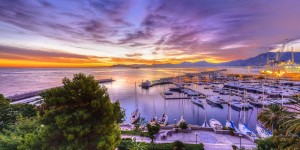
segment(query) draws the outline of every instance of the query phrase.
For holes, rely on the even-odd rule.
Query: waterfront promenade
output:
[[[196,142],[196,134],[198,135],[197,139],[197,143],[203,143],[204,145],[205,150],[231,150],[233,145],[239,146],[240,144],[240,138],[238,137],[225,134],[214,134],[216,133],[210,131],[194,130],[192,132],[188,133],[175,133],[165,139],[161,139],[162,133],[163,135],[163,130],[155,137],[157,138],[153,141],[156,143],[171,143],[177,140],[179,140],[185,143],[191,144],[195,144]],[[251,149],[256,148],[256,144],[253,142],[245,138],[241,138],[241,143],[243,148],[244,147],[247,149]],[[136,136],[128,135],[122,135],[122,138],[131,138],[135,137],[138,142],[143,142],[150,143],[152,139],[145,137]]]
[[[187,132],[177,132],[179,133],[172,132],[172,134],[167,134],[167,137],[165,133],[172,130],[173,128],[171,124],[170,126],[162,127],[158,134],[155,135],[156,139],[153,141],[156,143],[171,143],[177,140],[179,140],[185,143],[190,144],[195,144],[196,142],[196,134],[197,136],[197,143],[203,143],[205,148],[205,150],[230,150],[232,149],[232,145],[240,146],[240,139],[238,136],[234,136],[227,134],[216,133],[211,127],[206,130],[193,129]],[[255,149],[257,144],[243,136],[241,139],[241,143],[242,147],[243,147],[250,150]],[[122,138],[135,138],[139,142],[143,142],[150,143],[151,139],[147,137],[143,137],[139,136],[122,134]],[[129,130],[133,130],[133,125],[129,124],[122,124],[121,126],[121,130],[127,131]],[[165,138],[163,137],[166,136]]]

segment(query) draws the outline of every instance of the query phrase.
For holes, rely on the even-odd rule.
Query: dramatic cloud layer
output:
[[[300,0],[279,0],[267,1],[255,0],[251,1],[219,0],[215,1],[209,0],[171,0],[127,0],[83,0],[79,1],[61,0],[50,1],[42,0],[2,0],[0,4],[0,54],[0,60],[6,60],[7,65],[14,60],[25,60],[37,62],[56,62],[57,66],[60,62],[69,64],[83,62],[87,65],[98,66],[106,66],[120,63],[125,64],[178,63],[185,61],[194,61],[206,60],[212,62],[221,62],[251,57],[275,47],[286,39],[297,41],[300,37],[300,27],[299,10]]]

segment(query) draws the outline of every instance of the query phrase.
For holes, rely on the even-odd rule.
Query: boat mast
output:
[[[207,102],[206,100],[205,107],[205,123],[207,123]]]
[[[265,92],[264,87],[264,82],[262,86],[263,94],[263,100],[262,107],[264,110],[264,106],[265,98],[264,100],[265,96],[264,92],[265,94],[264,90]]]
[[[164,100],[164,114],[166,114],[166,100]]]
[[[244,103],[244,123],[246,123],[246,117],[245,113],[246,109],[245,104],[245,88],[244,91],[244,97],[243,95]]]
[[[135,97],[136,109],[138,109],[138,103],[137,94],[136,81],[135,84]]]
[[[153,97],[153,102],[154,112],[154,116],[156,116],[156,111],[154,99]]]
[[[231,95],[229,93],[229,107],[231,107],[231,103],[230,105],[231,99]],[[231,118],[229,118],[231,122],[232,117],[231,114],[231,109],[229,109],[229,115],[230,113],[229,117]],[[231,91],[231,90],[230,89],[230,91]]]

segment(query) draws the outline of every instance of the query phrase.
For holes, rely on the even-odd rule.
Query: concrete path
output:
[[[159,134],[154,142],[157,143],[171,143],[177,140],[179,140],[185,143],[194,144],[196,143],[196,133],[198,134],[197,143],[203,143],[205,147],[205,150],[231,150],[233,145],[239,146],[240,144],[240,138],[238,137],[233,136],[224,134],[215,134],[214,132],[208,131],[195,130],[190,133],[175,133],[171,136],[167,136],[167,138],[165,139],[161,139],[161,135]],[[256,144],[249,140],[245,138],[242,138],[242,147],[244,147],[247,149],[252,149],[256,148]],[[122,135],[122,138],[130,138],[135,137],[137,141],[143,142],[147,142],[147,143],[151,142],[151,139],[144,137],[126,135]]]

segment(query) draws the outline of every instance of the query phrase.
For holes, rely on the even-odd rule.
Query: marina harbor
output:
[[[186,134],[199,131],[207,133],[211,132],[215,134],[228,135],[232,135],[226,138],[231,139],[231,136],[248,140],[248,144],[253,146],[257,139],[269,137],[273,134],[264,128],[255,118],[249,118],[249,111],[252,115],[254,109],[257,113],[267,106],[272,104],[281,105],[289,108],[293,108],[293,95],[299,94],[299,82],[279,79],[274,79],[262,76],[243,74],[244,75],[226,74],[226,69],[212,71],[192,73],[179,73],[176,77],[174,72],[172,77],[162,78],[158,80],[148,81],[150,80],[143,81],[135,86],[135,100],[131,102],[136,106],[130,116],[130,123],[134,124],[139,122],[142,119],[146,119],[145,122],[154,123],[158,122],[161,126],[161,131],[157,138],[158,141],[166,139],[170,139],[174,136],[186,133]],[[15,95],[12,104],[22,103],[26,103],[38,105],[42,103],[42,99],[38,95],[45,90],[41,90],[21,95]],[[146,96],[148,92],[158,87],[157,95],[152,95],[153,102],[150,114],[144,114],[142,108],[139,107],[144,96],[139,96],[137,91],[141,90],[142,94]],[[202,119],[193,117],[194,119],[190,124],[185,118],[187,111],[184,107],[186,102],[190,102],[193,108],[193,114],[195,108],[202,111]],[[169,102],[177,103],[179,107],[177,110],[179,113],[178,119],[173,119],[174,115],[169,113],[170,106]],[[226,121],[215,119],[212,110],[213,110],[219,109],[226,117]],[[188,122],[188,130],[176,130],[176,126],[182,122]],[[130,124],[121,125],[121,130],[129,131],[134,129],[134,126]],[[106,84],[113,81],[112,79],[98,80],[99,84],[107,85]],[[163,105],[163,110],[157,110],[156,103]],[[162,117],[156,116],[156,111],[163,112]],[[156,101],[158,94],[163,99],[160,101]],[[211,111],[208,117],[207,111]],[[230,127],[233,131],[229,130]],[[249,127],[248,122],[251,126]]]

